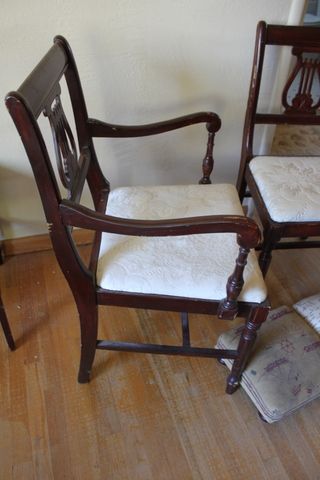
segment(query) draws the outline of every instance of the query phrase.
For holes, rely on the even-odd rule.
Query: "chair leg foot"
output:
[[[97,306],[95,305],[90,308],[88,307],[84,308],[82,312],[79,307],[79,315],[81,331],[81,346],[80,363],[78,377],[78,382],[82,384],[83,383],[88,383],[90,379],[91,370],[95,355],[97,342],[98,315]]]
[[[82,345],[81,350],[81,354],[79,370],[78,375],[78,383],[88,383],[90,380],[91,370],[95,355],[96,349],[96,339],[94,338],[90,343],[90,339],[86,339],[86,342]]]
[[[82,384],[87,383],[89,383],[90,379],[90,371],[79,371],[78,376],[78,383]]]
[[[227,381],[226,392],[228,394],[232,394],[239,388],[240,384],[240,380],[236,377],[234,375],[230,374],[228,377]]]
[[[8,345],[9,347],[12,351],[16,348],[8,321],[2,302],[1,297],[0,298],[0,323],[3,329],[4,334]]]
[[[12,336],[8,338],[7,337],[7,342],[10,349],[12,351],[16,350],[16,346],[14,341],[12,337]]]

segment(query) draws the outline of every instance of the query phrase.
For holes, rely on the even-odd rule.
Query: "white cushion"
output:
[[[312,296],[302,299],[293,305],[293,307],[320,335],[320,295],[319,293]]]
[[[252,158],[249,166],[267,209],[272,219],[277,222],[293,222],[316,221],[320,221],[320,157],[292,157],[263,156]]]
[[[103,288],[114,291],[122,291],[219,300],[226,297],[226,284],[228,277],[234,269],[239,248],[236,239],[236,234],[203,234],[169,237],[140,237],[103,233],[101,243],[97,272],[97,284]],[[106,213],[118,217],[149,220],[166,219],[204,215],[226,214],[243,215],[236,188],[231,185],[221,184],[219,185],[208,185],[137,187],[117,188],[110,193]],[[245,284],[240,297],[243,301],[260,302],[266,299],[266,287],[258,265],[255,253],[251,251],[245,271]]]

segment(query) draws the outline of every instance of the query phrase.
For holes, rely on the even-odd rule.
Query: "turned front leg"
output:
[[[238,310],[238,305],[237,300],[240,293],[244,284],[243,273],[247,262],[247,258],[250,250],[242,247],[240,247],[238,256],[236,260],[236,265],[234,270],[232,274],[228,279],[227,286],[226,285],[227,294],[226,298],[221,301],[219,305],[217,314],[218,318],[225,319],[233,319],[237,316]]]
[[[213,125],[210,123],[206,123],[206,127],[209,133],[208,132],[208,137],[206,154],[203,160],[202,167],[203,175],[199,182],[199,184],[211,184],[211,181],[210,176],[212,172],[214,164],[213,156],[213,152],[214,140],[215,134]]]
[[[257,336],[257,332],[261,325],[266,319],[269,309],[264,306],[253,308],[253,309],[245,325],[241,335],[238,347],[238,354],[233,363],[230,375],[228,377],[227,382],[226,393],[231,394],[237,389],[240,383],[242,373],[248,361],[249,356],[251,352]]]

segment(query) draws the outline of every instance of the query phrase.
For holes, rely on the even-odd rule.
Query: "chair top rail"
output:
[[[314,47],[317,46],[320,48],[320,27],[299,26],[279,25],[267,25],[266,34],[266,44],[273,45],[294,46],[298,46],[302,48]],[[264,22],[260,22],[260,23],[265,25]]]
[[[33,115],[37,118],[45,107],[49,96],[54,89],[64,73],[68,64],[68,60],[65,51],[56,42],[29,75],[19,88],[18,92],[23,98],[27,104]]]
[[[271,124],[276,125],[280,124],[297,125],[320,125],[320,114],[309,115],[302,113],[290,114],[292,113],[286,114],[282,114],[260,113],[255,113],[253,120],[255,124]]]

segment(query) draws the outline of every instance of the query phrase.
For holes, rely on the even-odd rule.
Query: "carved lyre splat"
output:
[[[58,85],[54,93],[51,97],[51,101],[44,110],[44,115],[48,117],[50,123],[53,136],[54,145],[59,173],[62,184],[68,190],[69,198],[71,194],[73,183],[79,170],[77,151],[73,135],[62,106],[60,97],[61,91],[60,85]]]
[[[297,59],[294,68],[284,88],[282,96],[282,103],[285,109],[285,113],[296,113],[315,114],[320,105],[319,82],[320,84],[320,63],[319,52],[314,51],[311,48],[306,52],[299,48],[293,48],[291,53],[297,57]],[[291,100],[289,97],[295,82],[297,86],[297,91]]]

